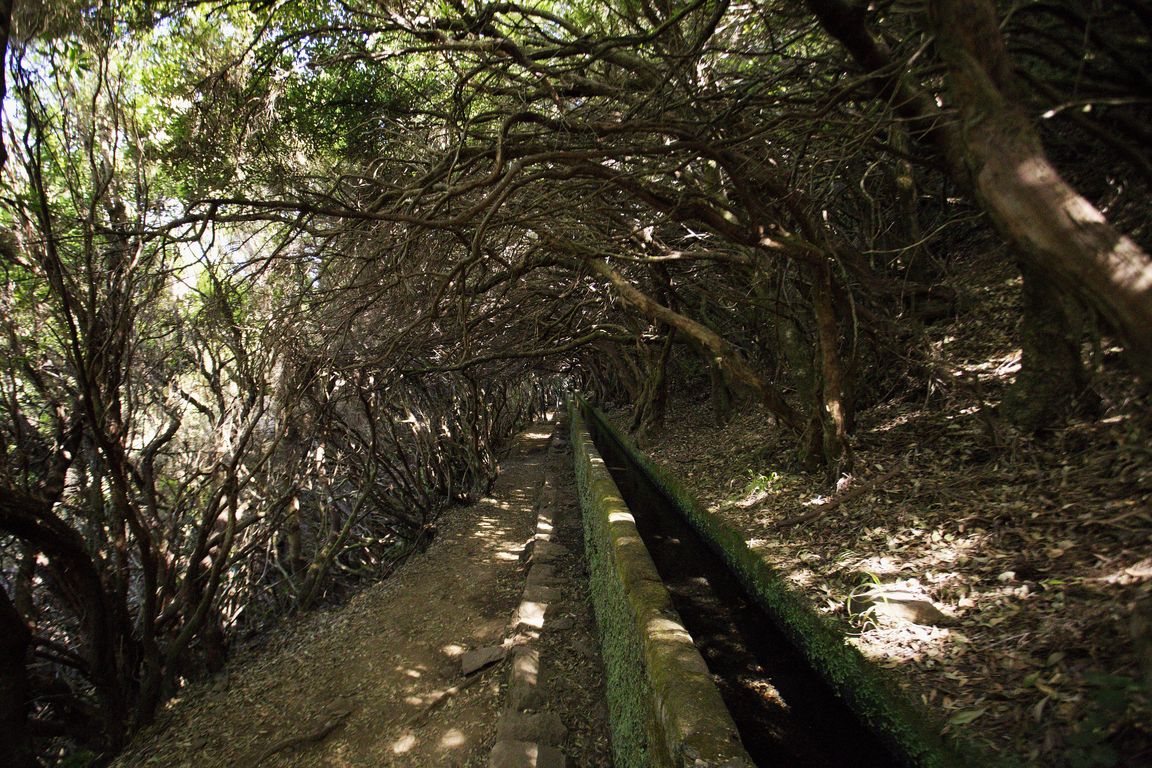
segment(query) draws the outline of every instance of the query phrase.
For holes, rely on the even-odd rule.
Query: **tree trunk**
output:
[[[658,351],[644,350],[647,361],[648,372],[641,395],[636,401],[631,428],[639,440],[643,441],[664,428],[668,393],[667,388],[666,369],[675,335],[675,331],[670,331],[665,334],[665,338]]]
[[[1019,105],[1019,91],[991,0],[933,0],[930,4],[932,22],[962,122],[962,151],[980,202],[999,229],[1037,271],[1095,308],[1124,342],[1131,366],[1142,379],[1152,382],[1152,260],[1134,241],[1113,229],[1101,212],[1060,177],[1045,155],[1036,131]]]
[[[731,418],[734,405],[732,392],[727,383],[720,369],[711,359],[704,355],[709,372],[710,386],[710,401],[712,406],[714,422],[717,427],[722,427],[727,425]]]
[[[7,94],[6,86],[7,60],[7,52],[11,23],[11,18],[14,2],[13,0],[0,0],[0,104],[4,101]],[[4,144],[2,132],[0,132],[0,171],[6,163],[8,155]]]
[[[54,591],[80,621],[91,683],[99,703],[100,725],[104,741],[102,748],[117,751],[123,744],[127,726],[128,696],[120,651],[131,642],[130,628],[117,622],[98,570],[79,534],[54,514],[50,504],[10,489],[0,489],[0,530],[23,540],[47,557],[46,571],[56,584]]]
[[[1097,209],[1066,183],[1044,155],[1041,143],[1026,114],[1018,105],[1022,102],[1000,30],[995,6],[991,0],[931,0],[930,17],[960,115],[959,126],[946,118],[928,93],[912,83],[885,43],[866,28],[864,6],[851,6],[843,0],[804,0],[826,31],[842,43],[862,69],[874,75],[876,93],[906,122],[911,139],[934,149],[955,182],[974,196],[1008,240],[1037,270],[1096,310],[1125,343],[1131,367],[1144,382],[1152,381],[1152,259],[1131,240],[1115,230]]]
[[[31,634],[24,621],[4,590],[0,587],[0,746],[4,765],[13,768],[35,768],[39,765],[35,757],[28,728],[29,699],[30,688],[27,674],[26,659],[31,639]]]
[[[826,264],[812,269],[812,296],[817,336],[817,346],[820,401],[818,405],[821,426],[823,462],[828,469],[830,477],[835,480],[851,469],[852,456],[847,433],[847,411],[844,400],[844,379],[839,350],[839,328],[833,301],[831,271]]]
[[[898,156],[894,163],[892,180],[895,200],[895,213],[893,247],[899,250],[899,265],[904,277],[913,282],[933,285],[939,277],[939,273],[925,242],[919,216],[920,210],[914,165],[908,158],[911,153],[911,146],[906,127],[900,122],[894,121],[890,128],[890,143]],[[915,297],[912,310],[916,311]]]
[[[1022,261],[1020,266],[1023,277],[1022,295],[1023,307],[1019,336],[1022,349],[1021,368],[1014,386],[1005,399],[1004,406],[1009,420],[1026,431],[1037,432],[1060,426],[1068,416],[1079,408],[1092,409],[1096,404],[1094,395],[1090,392],[1087,374],[1083,366],[1081,352],[1082,322],[1077,322],[1071,300],[1060,292],[1029,263]]]

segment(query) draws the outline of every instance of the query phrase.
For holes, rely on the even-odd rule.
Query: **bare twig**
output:
[[[334,713],[319,727],[307,733],[286,738],[279,741],[264,750],[256,760],[255,764],[259,765],[278,752],[299,747],[305,744],[320,742],[336,729],[351,712],[351,708]]]

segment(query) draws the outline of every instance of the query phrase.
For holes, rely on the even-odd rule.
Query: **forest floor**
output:
[[[340,607],[313,613],[269,634],[265,647],[237,655],[218,677],[189,686],[167,706],[155,725],[140,734],[116,763],[120,768],[288,766],[486,766],[504,700],[507,663],[499,663],[466,677],[461,674],[461,656],[470,649],[500,645],[509,635],[509,626],[524,587],[524,567],[519,556],[536,525],[535,502],[546,471],[557,479],[558,504],[567,504],[553,539],[578,555],[582,552],[578,513],[572,511],[569,455],[546,451],[553,424],[539,424],[520,435],[490,495],[472,506],[451,508],[438,520],[438,535],[424,554],[413,557],[389,579],[364,590]],[[608,746],[602,675],[580,558],[570,561],[561,609],[569,611],[562,641],[543,633],[542,663],[559,668],[547,692],[547,708],[559,716],[568,729],[565,751],[577,766],[608,765]]]
[[[1020,433],[1002,419],[997,407],[1020,364],[1014,341],[1019,287],[1008,259],[992,253],[954,282],[966,311],[924,330],[936,366],[931,386],[915,396],[891,399],[859,414],[853,474],[833,490],[824,478],[795,468],[792,438],[775,431],[767,413],[743,407],[726,427],[718,427],[706,400],[673,399],[664,431],[643,443],[647,452],[682,478],[707,507],[745,532],[751,546],[850,635],[854,644],[942,717],[946,727],[1031,766],[1152,766],[1152,707],[1142,686],[1136,648],[1152,651],[1152,620],[1147,607],[1152,585],[1152,425],[1147,396],[1105,368],[1097,379],[1105,410],[1101,419],[1068,424],[1040,438]],[[874,615],[849,615],[846,599],[882,584],[931,603],[943,614],[933,625]],[[626,412],[612,414],[627,425]]]

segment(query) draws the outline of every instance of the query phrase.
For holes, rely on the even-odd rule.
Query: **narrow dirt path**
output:
[[[469,649],[501,644],[524,583],[519,553],[535,526],[534,500],[544,474],[551,424],[540,424],[521,434],[490,496],[471,507],[456,509],[442,518],[438,536],[423,556],[416,557],[389,580],[364,591],[337,610],[308,617],[292,628],[278,648],[232,664],[227,677],[193,688],[171,705],[158,724],[138,738],[117,764],[125,768],[148,766],[294,766],[486,766],[502,701],[503,663],[465,679],[460,673],[459,657]]]

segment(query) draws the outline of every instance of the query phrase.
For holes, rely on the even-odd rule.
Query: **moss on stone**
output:
[[[584,524],[592,594],[606,670],[609,711],[612,726],[614,758],[618,766],[751,766],[730,716],[700,656],[679,617],[616,486],[593,445],[580,414],[573,413],[571,441]]]
[[[590,574],[590,590],[599,630],[606,675],[606,688],[611,726],[614,763],[622,768],[669,765],[667,759],[652,753],[649,747],[656,720],[651,688],[644,676],[639,638],[630,627],[631,621],[622,586],[616,578],[606,530],[608,517],[600,511],[601,502],[593,481],[589,442],[582,418],[574,412],[571,418],[571,439],[585,535],[585,548]]]
[[[829,685],[871,729],[877,733],[901,760],[909,765],[942,768],[979,764],[1009,766],[1010,762],[999,760],[976,745],[943,735],[940,721],[899,689],[886,673],[868,662],[856,649],[846,643],[841,632],[823,617],[748,546],[740,532],[716,516],[707,512],[675,478],[638,449],[632,441],[622,436],[598,410],[584,404],[591,433],[611,439],[679,511],[701,537],[727,562],[745,587]]]

